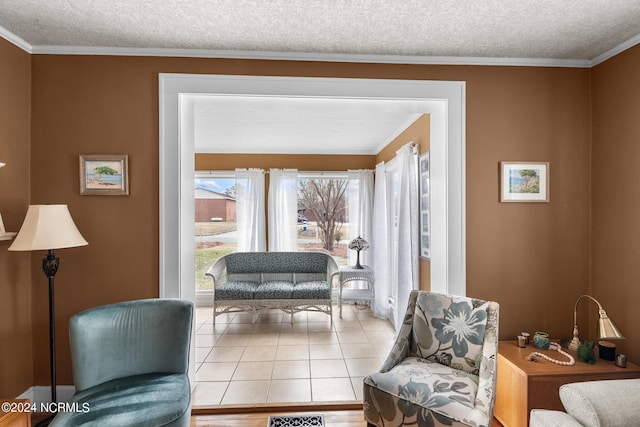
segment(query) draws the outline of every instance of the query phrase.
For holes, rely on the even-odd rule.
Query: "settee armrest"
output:
[[[551,410],[533,409],[530,414],[529,427],[583,427],[583,425],[581,424],[565,412]]]
[[[212,264],[212,265],[205,274],[206,275],[211,277],[213,281],[214,289],[227,282],[227,277],[226,256],[222,256]]]
[[[336,276],[339,274],[339,268],[335,260],[331,255],[327,254],[327,274],[326,279],[329,284],[330,287],[332,287],[334,278]]]

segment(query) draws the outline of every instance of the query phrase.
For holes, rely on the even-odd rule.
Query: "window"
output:
[[[194,238],[195,248],[195,272],[196,292],[209,291],[213,289],[212,279],[204,274],[215,261],[222,256],[237,251],[235,177],[234,172],[197,172],[195,176],[194,191],[195,213],[195,234]]]
[[[326,250],[335,258],[339,265],[348,265],[348,235],[349,228],[346,191],[348,182],[346,173],[311,173],[299,172],[297,183],[298,203],[297,228],[297,248],[301,251]]]
[[[297,213],[295,227],[296,248],[300,251],[327,251],[334,257],[340,266],[350,265],[348,243],[359,231],[349,229],[362,226],[357,221],[349,226],[349,201],[359,204],[359,198],[348,197],[350,181],[352,186],[350,191],[362,192],[358,180],[350,179],[347,172],[298,172],[296,181]],[[195,272],[196,292],[203,296],[212,290],[212,281],[205,273],[215,261],[222,256],[239,250],[243,226],[239,230],[237,226],[243,211],[243,197],[258,198],[255,193],[243,193],[238,171],[196,172],[194,185],[195,219]],[[259,215],[253,209],[244,216]],[[263,199],[254,207],[264,206]],[[243,249],[247,250],[265,250],[263,249]]]

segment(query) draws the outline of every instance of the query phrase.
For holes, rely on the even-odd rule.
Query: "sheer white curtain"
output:
[[[397,225],[396,229],[397,241],[397,247],[396,254],[397,258],[396,285],[396,294],[394,312],[394,325],[398,328],[402,321],[411,290],[418,289],[419,279],[419,218],[418,203],[419,199],[418,186],[418,165],[417,150],[409,143],[396,152],[398,164],[398,195],[396,200],[397,206]]]
[[[349,231],[347,238],[350,241],[360,236],[371,244],[372,232],[372,217],[373,203],[374,183],[372,170],[350,170],[347,172],[348,178],[348,184],[347,195]],[[365,250],[360,252],[360,263],[364,265],[371,265],[370,259],[372,259],[371,250]],[[349,249],[349,259],[350,265],[355,265],[356,261],[356,251]]]
[[[408,143],[396,152],[396,158],[387,164],[381,163],[376,166],[375,193],[373,219],[373,228],[375,232],[372,239],[373,263],[376,273],[376,291],[374,309],[374,316],[384,318],[390,318],[397,329],[402,322],[411,290],[418,288],[419,278],[419,259],[418,164],[417,151]]]
[[[265,189],[264,172],[262,169],[235,169],[236,196],[237,245],[238,252],[266,251],[266,246],[265,210],[264,205]]]
[[[269,245],[268,244],[269,251],[297,251],[297,169],[271,169],[268,201]]]
[[[372,220],[372,226],[375,231],[371,236],[371,253],[373,261],[372,265],[375,271],[376,278],[375,297],[374,305],[373,309],[375,317],[386,319],[390,318],[390,312],[389,299],[392,287],[390,274],[391,246],[389,242],[391,222],[390,223],[389,207],[387,196],[386,164],[382,162],[376,166],[375,175],[375,190]]]

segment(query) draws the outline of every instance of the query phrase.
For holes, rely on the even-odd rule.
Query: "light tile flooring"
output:
[[[343,318],[339,317],[337,306],[333,308],[333,325],[328,314],[313,312],[302,312],[294,315],[294,324],[290,324],[290,316],[278,310],[263,312],[253,324],[253,316],[246,313],[218,315],[214,326],[211,307],[197,307],[196,312],[196,385],[192,394],[194,407],[275,403],[306,403],[348,401],[362,401],[362,377],[378,370],[392,347],[395,333],[390,323],[373,317],[370,310],[347,304],[343,306]]]

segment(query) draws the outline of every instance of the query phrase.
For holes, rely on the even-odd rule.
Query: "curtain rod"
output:
[[[349,169],[351,170],[328,171],[317,171],[297,170],[298,175],[317,175],[321,176],[338,175],[347,175],[349,171],[360,171],[373,173],[376,172],[372,169]],[[210,170],[206,171],[200,170],[195,172],[195,178],[208,177],[213,177],[223,175],[230,175],[234,174],[237,170]],[[260,169],[264,174],[269,174],[269,170]],[[239,168],[237,169],[250,170],[245,168]],[[260,168],[251,168],[254,169],[258,169]],[[273,169],[279,169],[278,167]]]

